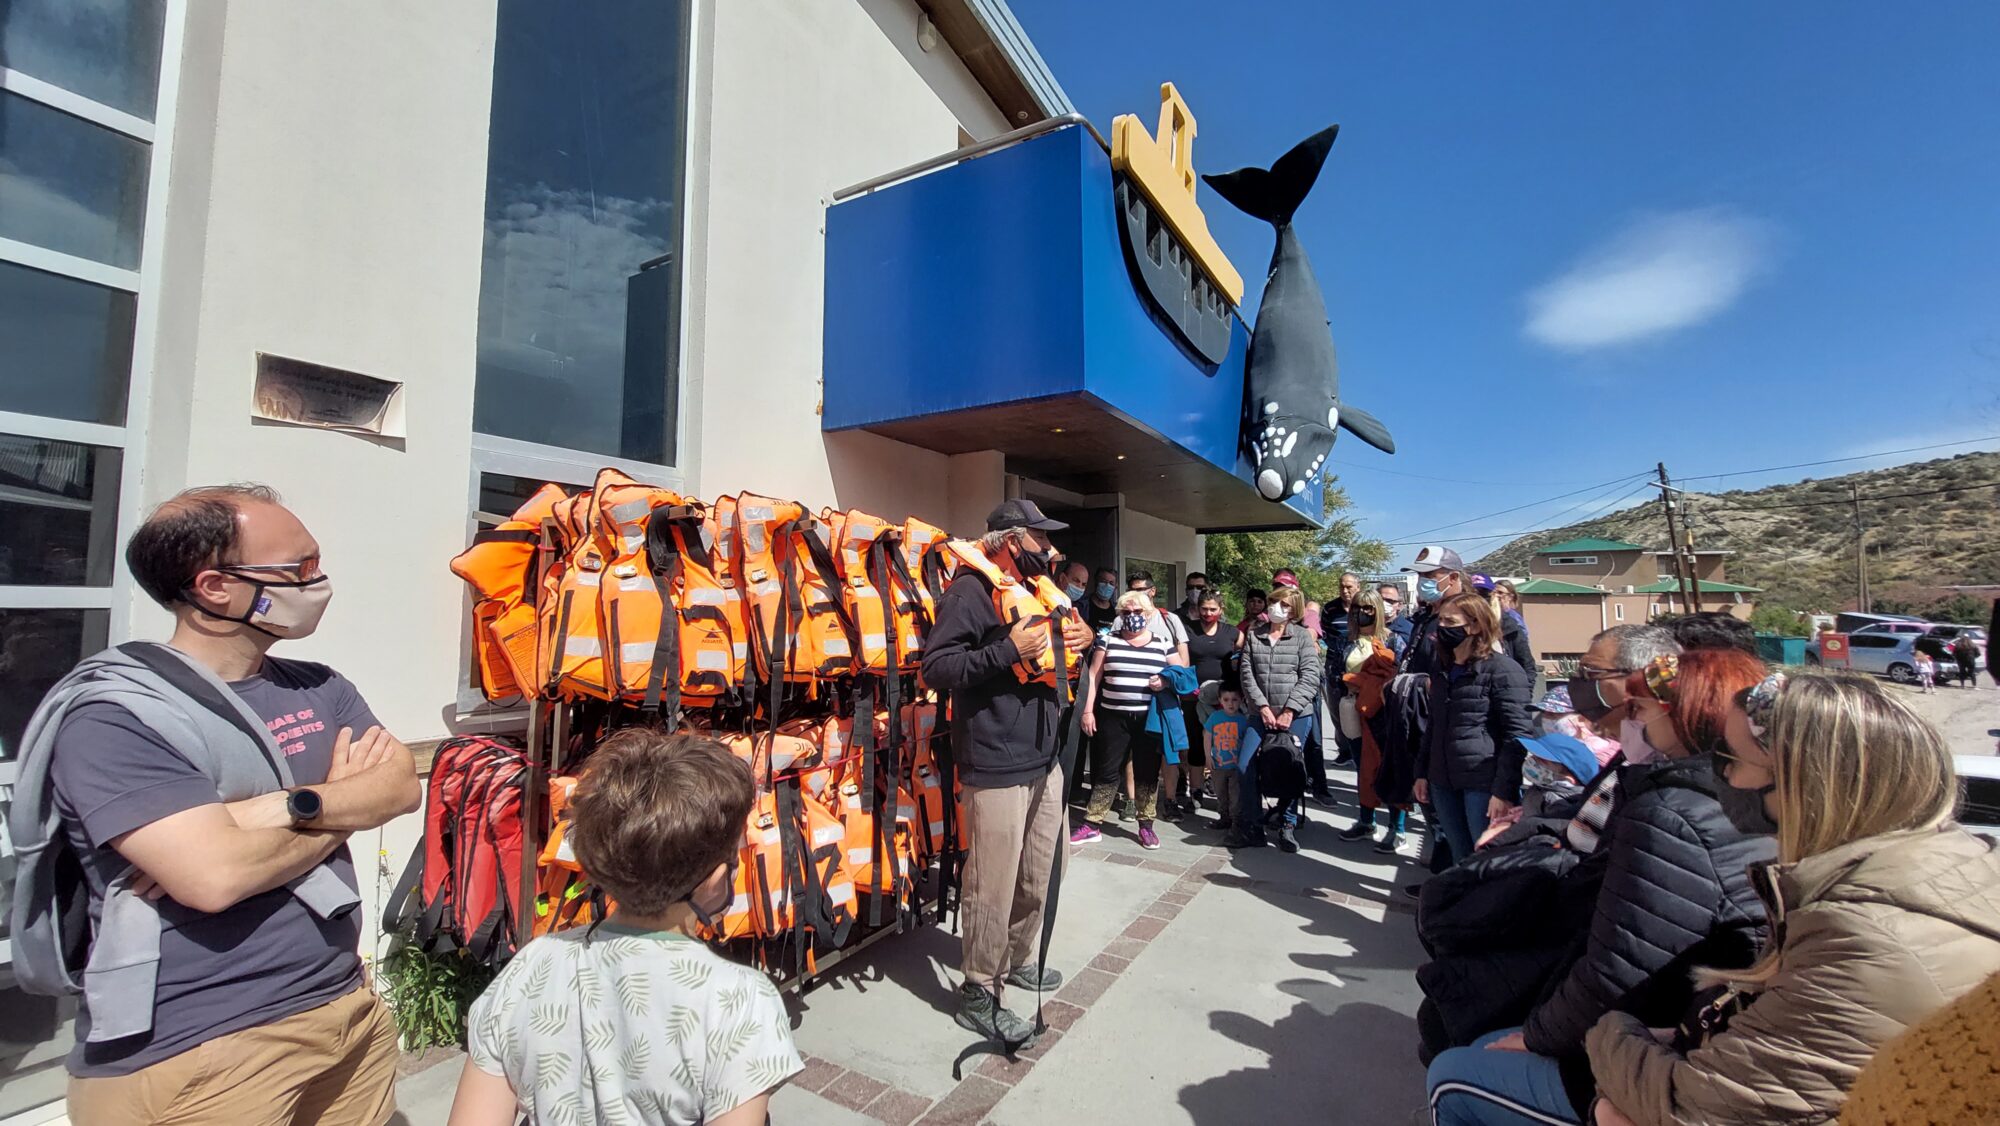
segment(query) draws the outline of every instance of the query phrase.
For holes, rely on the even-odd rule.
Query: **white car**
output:
[[[2000,755],[1980,754],[1954,756],[1956,769],[1964,789],[1958,819],[1966,827],[1989,837],[2000,837]]]

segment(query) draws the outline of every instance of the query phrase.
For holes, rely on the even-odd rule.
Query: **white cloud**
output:
[[[1630,343],[1704,322],[1728,308],[1766,267],[1770,257],[1771,231],[1767,223],[1725,208],[1704,208],[1642,218],[1580,257],[1566,272],[1527,294],[1529,316],[1523,331],[1533,340],[1562,351],[1578,352]]]

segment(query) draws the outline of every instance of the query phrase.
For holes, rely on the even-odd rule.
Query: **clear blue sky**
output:
[[[1343,434],[1333,457],[1369,534],[1393,540],[1464,520],[1424,538],[1460,547],[1469,559],[1506,541],[1484,536],[1581,518],[1626,490],[1598,490],[1483,520],[1472,518],[1666,463],[1675,476],[1716,473],[2000,434],[2000,3],[1708,3],[1280,3],[1269,0],[1011,0],[1011,5],[1077,106],[1102,128],[1124,111],[1154,123],[1159,82],[1174,81],[1198,118],[1197,171],[1266,164],[1316,128],[1338,121],[1342,135],[1297,224],[1324,287],[1341,364],[1342,398],[1385,419],[1400,447],[1390,458]],[[1200,189],[1211,227],[1257,296],[1271,247],[1270,230]],[[1748,487],[1990,447],[1990,442],[1844,465],[1692,484],[1697,488]],[[1390,472],[1486,483],[1445,484]]]

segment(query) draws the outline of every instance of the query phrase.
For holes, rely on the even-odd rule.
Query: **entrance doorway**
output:
[[[1094,572],[1100,568],[1118,569],[1120,558],[1118,550],[1118,522],[1119,510],[1117,506],[1075,507],[1043,502],[1040,507],[1052,518],[1070,525],[1070,529],[1054,534],[1056,546],[1066,559],[1083,562]],[[1124,575],[1120,570],[1120,589]]]

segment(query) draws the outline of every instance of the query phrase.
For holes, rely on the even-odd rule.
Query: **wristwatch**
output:
[[[323,812],[323,802],[320,795],[312,789],[301,788],[289,791],[287,797],[287,809],[294,827],[303,827],[318,819]]]

